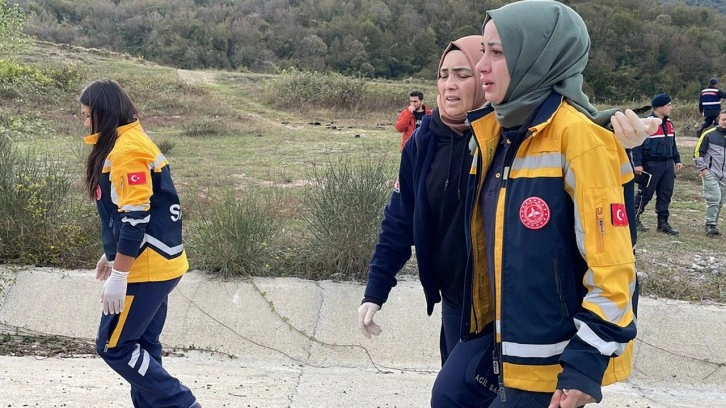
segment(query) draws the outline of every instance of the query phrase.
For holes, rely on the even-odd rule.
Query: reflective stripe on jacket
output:
[[[726,97],[726,92],[723,91],[717,88],[704,88],[701,92],[699,100],[699,112],[709,116],[717,115],[721,109],[721,99]]]

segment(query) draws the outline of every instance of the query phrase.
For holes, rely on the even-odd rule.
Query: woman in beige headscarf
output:
[[[468,258],[464,227],[465,203],[465,185],[472,158],[469,144],[471,132],[466,120],[467,112],[480,108],[485,104],[484,91],[474,67],[480,56],[480,35],[464,37],[450,43],[441,57],[437,75],[438,96],[437,105],[430,116],[425,117],[420,127],[406,143],[402,152],[398,180],[385,211],[378,243],[371,261],[363,303],[359,309],[359,326],[364,336],[379,335],[382,329],[373,320],[373,316],[387,299],[391,289],[396,283],[395,276],[411,256],[411,245],[415,246],[420,279],[426,299],[428,315],[432,314],[435,303],[442,302],[440,344],[442,366],[460,339],[465,269]],[[435,388],[433,405],[448,406],[458,398],[449,393],[470,396],[470,392],[460,393],[458,388],[443,387]],[[483,401],[491,400],[494,394],[486,388],[473,384],[477,397]],[[490,339],[484,339],[481,344],[494,344]]]
[[[466,123],[466,113],[485,105],[484,93],[474,67],[479,57],[480,36],[468,36],[452,42],[445,50],[439,64],[437,107],[430,116],[425,117],[420,127],[404,146],[396,185],[386,208],[379,240],[371,261],[363,304],[359,310],[360,316],[359,326],[366,337],[380,334],[381,328],[373,322],[372,317],[387,299],[391,289],[396,283],[395,276],[411,256],[411,245],[415,246],[420,278],[426,298],[428,315],[432,314],[435,303],[443,301],[442,322],[440,341],[442,365],[460,337],[461,301],[467,256],[463,222],[464,216],[464,188],[472,157],[468,146],[471,133]]]

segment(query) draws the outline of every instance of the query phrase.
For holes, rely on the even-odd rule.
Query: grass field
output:
[[[131,57],[98,50],[86,50],[46,44],[36,44],[21,56],[26,63],[74,66],[80,74],[80,84],[99,78],[114,78],[125,87],[141,112],[142,124],[156,142],[170,145],[167,155],[182,199],[190,210],[184,215],[194,219],[194,208],[202,208],[217,191],[230,187],[242,191],[251,187],[274,189],[282,194],[277,204],[289,207],[287,223],[293,230],[297,220],[296,206],[301,191],[309,182],[314,166],[324,166],[343,155],[363,162],[381,158],[391,164],[391,179],[395,178],[400,136],[392,126],[411,89],[423,89],[428,105],[435,105],[434,83],[376,82],[370,85],[400,96],[400,105],[377,106],[373,104],[354,111],[324,109],[302,104],[295,109],[281,109],[262,100],[268,86],[277,76],[246,73],[178,70],[153,64]],[[673,119],[680,134],[679,143],[685,168],[679,172],[672,209],[671,224],[682,233],[674,237],[655,232],[654,201],[642,219],[653,228],[640,236],[636,255],[644,293],[680,299],[726,302],[726,245],[723,237],[709,238],[702,233],[704,207],[700,182],[691,159],[696,139],[692,136],[699,121],[695,101],[676,101]],[[15,119],[14,141],[22,147],[32,147],[68,163],[80,176],[86,151],[80,140],[88,132],[83,128],[77,96],[80,88],[74,92],[57,93],[45,99],[0,99],[0,114]],[[630,101],[620,107],[641,106],[649,101]],[[289,95],[275,95],[282,100]]]

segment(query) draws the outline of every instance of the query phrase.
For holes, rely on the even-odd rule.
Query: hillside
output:
[[[480,32],[485,11],[508,3],[501,0],[468,0],[445,2],[434,0],[235,0],[124,0],[17,0],[27,14],[26,32],[40,40],[113,50],[162,64],[185,69],[216,69],[262,73],[276,73],[291,67],[319,72],[330,71],[370,78],[402,79],[409,78],[433,79],[440,52],[451,39]],[[590,63],[585,73],[586,90],[595,103],[641,99],[662,91],[685,98],[695,96],[710,77],[724,74],[722,64],[726,55],[726,31],[712,28],[726,26],[726,16],[705,7],[725,8],[724,2],[715,0],[690,1],[698,8],[679,1],[643,0],[567,0],[569,4],[582,15],[589,28],[593,46]]]

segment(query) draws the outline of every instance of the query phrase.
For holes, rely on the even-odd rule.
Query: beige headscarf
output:
[[[441,66],[446,55],[453,50],[459,50],[464,53],[474,73],[475,83],[475,92],[473,100],[473,105],[468,107],[469,111],[482,107],[486,101],[480,78],[478,72],[476,72],[475,67],[481,56],[481,35],[471,35],[455,40],[449,44],[442,55],[438,66],[437,75],[437,81],[440,77]],[[468,127],[465,125],[466,115],[454,116],[446,111],[442,95],[437,95],[437,103],[440,116],[443,123],[460,134],[463,134]]]

